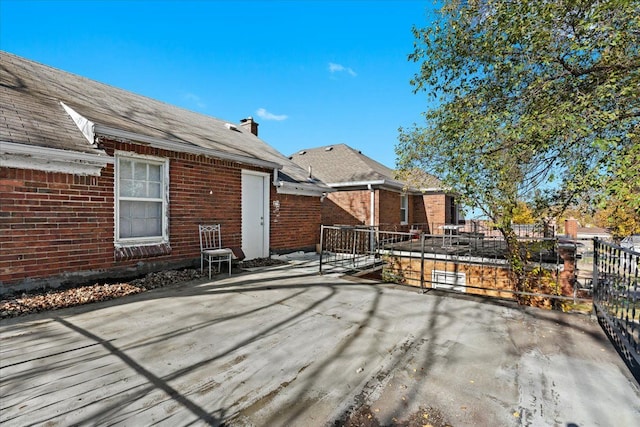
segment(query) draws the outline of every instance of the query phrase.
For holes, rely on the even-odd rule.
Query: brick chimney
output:
[[[240,125],[245,129],[249,131],[256,136],[258,136],[258,129],[259,123],[255,122],[251,116],[247,117],[249,118],[241,119],[240,121]]]
[[[570,238],[575,239],[577,238],[577,235],[578,221],[572,217],[570,218],[565,220],[565,235]]]

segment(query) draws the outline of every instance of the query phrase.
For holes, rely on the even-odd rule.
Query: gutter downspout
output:
[[[278,173],[278,169],[276,168],[274,168],[273,179],[273,184],[275,187],[279,187],[283,185],[282,184],[279,179]]]
[[[370,220],[369,247],[371,251],[373,251],[379,238],[379,230],[376,231],[375,226],[375,205],[374,207],[375,199],[375,191],[370,183],[367,186],[370,192]]]

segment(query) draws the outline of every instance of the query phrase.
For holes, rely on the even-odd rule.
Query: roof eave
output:
[[[349,187],[367,187],[368,185],[375,186],[385,185],[385,180],[371,180],[369,181],[351,181],[347,182],[325,183],[329,186],[334,188]]]
[[[452,192],[448,192],[445,190],[441,188],[437,187],[430,187],[428,188],[420,188],[419,191],[423,193],[440,193],[453,194]]]
[[[276,190],[278,194],[285,194],[307,196],[321,197],[326,195],[327,193],[337,191],[331,188],[326,188],[314,184],[304,183],[295,183],[280,181],[276,186]]]
[[[97,136],[110,137],[138,142],[148,144],[153,147],[176,152],[181,152],[199,155],[203,155],[250,165],[272,169],[282,169],[283,165],[274,162],[231,153],[224,152],[219,150],[201,147],[196,145],[189,145],[183,142],[178,142],[149,136],[97,124],[94,124],[94,131]]]
[[[343,182],[331,183],[327,183],[328,186],[335,188],[349,188],[356,187],[368,188],[369,186],[373,187],[382,188],[387,188],[395,190],[399,190],[417,194],[419,194],[420,190],[416,188],[412,187],[408,187],[403,183],[398,181],[392,180],[383,179],[381,180],[357,181]]]

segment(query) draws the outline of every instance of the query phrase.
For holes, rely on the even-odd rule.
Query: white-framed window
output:
[[[115,182],[115,243],[120,246],[127,246],[164,243],[168,242],[168,201],[169,161],[165,159],[148,156],[134,155],[130,153],[116,153]]]
[[[453,272],[436,270],[432,270],[432,287],[435,289],[447,289],[456,291],[461,292],[466,292],[466,272]]]
[[[407,224],[408,222],[408,195],[406,194],[401,194],[400,197],[400,220],[401,224]]]

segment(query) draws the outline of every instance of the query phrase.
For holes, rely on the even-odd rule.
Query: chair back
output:
[[[212,249],[221,249],[221,228],[220,224],[215,224],[213,225],[199,225],[200,245],[200,250],[202,251]]]

